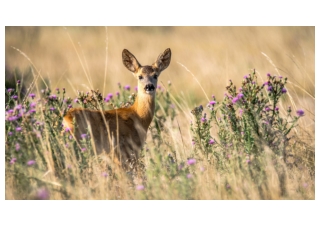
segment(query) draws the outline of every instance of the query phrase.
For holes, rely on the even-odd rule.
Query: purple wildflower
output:
[[[231,187],[228,183],[226,186],[227,189],[230,189]]]
[[[239,100],[240,99],[244,97],[244,94],[243,93],[239,93],[237,96]]]
[[[13,132],[9,131],[11,132],[8,132],[8,135],[11,136],[13,135]]]
[[[77,98],[73,100],[75,101],[73,102],[78,103],[78,99]]]
[[[205,167],[201,166],[200,169],[201,172],[204,172],[206,170]]]
[[[54,95],[49,96],[49,99],[54,100],[58,99],[57,98],[57,96],[53,94]]]
[[[268,86],[267,90],[270,91],[272,91],[273,87],[272,86]]]
[[[10,89],[7,89],[8,94],[9,93],[15,90],[12,88],[8,88]]]
[[[87,137],[87,134],[81,134],[81,138],[84,139]]]
[[[270,83],[271,82],[267,81],[262,84],[264,85],[269,85]]]
[[[201,118],[201,122],[203,123],[207,122],[207,119],[205,118]]]
[[[19,151],[20,149],[20,144],[18,143],[16,143],[15,148],[16,151]]]
[[[304,116],[304,112],[301,108],[300,110],[297,110],[296,112],[299,117],[300,117]]]
[[[19,110],[22,109],[22,105],[20,104],[16,106],[15,105],[15,109]]]
[[[196,163],[196,160],[194,159],[188,159],[187,162],[188,165],[192,165]]]
[[[175,105],[174,104],[170,104],[170,108],[174,109],[175,107]]]
[[[138,90],[138,87],[136,85],[134,89],[137,93]]]
[[[86,148],[81,148],[82,153],[83,152],[86,151]]]
[[[308,186],[308,184],[307,183],[303,183],[303,187],[307,188]]]
[[[144,190],[144,186],[142,185],[137,185],[136,188],[136,190]]]
[[[213,144],[215,143],[214,139],[210,139],[208,143],[212,145]]]
[[[279,79],[282,79],[283,77],[284,76],[279,76]]]
[[[17,100],[18,98],[18,96],[17,95],[13,95],[12,98],[12,99]]]
[[[210,101],[209,104],[213,106],[216,104],[216,101]]]
[[[117,90],[116,95],[119,97],[120,94]]]
[[[275,108],[275,111],[279,111],[279,107],[277,105]]]
[[[113,94],[111,93],[110,93],[106,96],[110,98],[108,99],[112,99],[113,98]]]
[[[130,85],[126,85],[125,84],[124,89],[129,91],[130,89]]]
[[[72,108],[72,105],[70,103],[68,106],[68,109]]]
[[[108,173],[104,172],[103,171],[101,175],[104,177],[108,177]]]
[[[65,128],[65,132],[70,132],[72,130],[69,128]]]
[[[246,75],[245,74],[244,79],[247,79],[248,77],[248,75]]]
[[[109,102],[111,100],[109,99],[111,98],[108,97],[104,98],[104,100],[105,102]]]
[[[17,80],[17,84],[20,84],[22,82],[19,80]]]
[[[49,199],[49,193],[47,189],[45,188],[41,188],[37,191],[37,195],[36,195],[39,200],[45,200]]]
[[[48,110],[53,111],[56,109],[54,107],[49,107],[51,108]]]
[[[16,127],[16,131],[20,132],[22,129],[21,127]]]
[[[265,107],[265,111],[268,111],[266,112],[270,111],[270,109],[267,105],[267,107]]]
[[[267,77],[271,77],[271,74],[269,73],[267,73]]]
[[[33,100],[36,95],[34,93],[30,93],[29,96],[29,98],[30,96]]]
[[[189,179],[192,178],[192,174],[187,174],[187,178]]]
[[[240,98],[236,97],[232,99],[232,103],[235,104],[239,99]]]
[[[195,145],[195,141],[192,141],[192,145],[194,146]]]
[[[31,166],[35,164],[37,162],[34,160],[29,160],[27,163],[28,166]]]
[[[33,103],[30,103],[30,108],[35,108],[36,107],[36,103],[35,102],[31,102]]]
[[[283,93],[287,93],[287,90],[284,88],[282,88],[281,92]]]
[[[13,109],[9,109],[7,112],[7,114],[11,115],[14,111]]]
[[[10,164],[14,164],[17,160],[17,159],[13,157],[10,161]]]
[[[9,122],[10,121],[14,121],[18,119],[18,117],[16,116],[11,116],[7,118]]]

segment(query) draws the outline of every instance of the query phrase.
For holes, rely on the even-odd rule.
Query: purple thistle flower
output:
[[[74,102],[77,103],[78,103],[78,98],[74,99]]]
[[[86,151],[86,148],[81,148],[82,153],[83,152]]]
[[[137,93],[138,90],[138,87],[136,85],[134,89]]]
[[[84,139],[87,137],[87,134],[81,134],[81,138]]]
[[[48,110],[53,111],[56,109],[54,107],[49,107],[51,108]]]
[[[204,172],[206,170],[205,167],[201,166],[200,169],[201,172]]]
[[[287,90],[284,88],[282,88],[281,92],[283,93],[287,93]]]
[[[216,101],[210,101],[209,104],[213,106],[216,104]]]
[[[8,88],[10,89],[7,89],[8,94],[9,93],[15,90],[12,88]]]
[[[116,95],[119,97],[120,94],[117,90]]]
[[[19,80],[17,80],[17,84],[20,84],[22,82]]]
[[[238,101],[238,97],[236,97],[232,99],[232,103],[234,104]]]
[[[68,106],[68,109],[72,108],[72,105],[70,103]]]
[[[47,189],[45,188],[40,188],[37,192],[37,199],[41,200],[45,200],[49,199],[49,193]]]
[[[188,165],[192,165],[196,163],[196,160],[194,159],[188,159],[187,162]]]
[[[19,151],[20,149],[20,144],[18,143],[16,143],[15,148],[16,151]]]
[[[111,93],[110,93],[106,96],[110,98],[108,99],[112,99],[113,98],[113,94]]]
[[[248,77],[248,75],[246,75],[245,74],[244,79],[247,79]]]
[[[279,75],[279,79],[282,79],[284,77],[280,76]]]
[[[195,145],[195,141],[192,141],[192,145],[194,146]]]
[[[267,77],[271,77],[271,74],[269,73],[267,73]]]
[[[170,108],[174,109],[175,107],[175,105],[174,104],[170,104]]]
[[[30,93],[29,96],[29,98],[30,96],[33,100],[36,95],[34,93]]]
[[[104,100],[106,103],[110,101],[110,99],[111,98],[107,97],[105,98],[104,99]]]
[[[137,185],[136,188],[136,190],[140,190],[138,191],[143,190],[144,190],[144,186],[142,185]]]
[[[230,189],[231,187],[228,183],[226,186],[227,189]]]
[[[270,111],[270,109],[267,105],[267,107],[265,107],[265,111],[268,111],[266,112]]]
[[[279,107],[277,105],[275,108],[275,111],[279,111]]]
[[[14,111],[13,109],[9,109],[7,112],[7,114],[11,115]]]
[[[30,103],[30,108],[35,108],[36,107],[36,103],[35,102],[31,102],[33,103]]]
[[[243,93],[239,93],[237,96],[239,100],[240,99],[244,97],[244,94]]]
[[[55,100],[57,99],[57,96],[54,94],[48,97],[50,98],[48,99]]]
[[[18,119],[18,117],[16,116],[10,116],[9,118],[8,116],[8,121],[14,121]]]
[[[28,166],[31,166],[35,164],[37,162],[34,160],[29,160],[27,163]]]
[[[267,90],[270,91],[272,91],[273,87],[272,86],[268,86]]]
[[[13,157],[10,161],[10,164],[14,164],[17,160],[17,159]]]
[[[13,135],[13,132],[9,131],[11,132],[8,132],[8,135],[11,136]]]
[[[16,106],[15,105],[15,109],[19,110],[22,109],[22,105],[20,104]]]
[[[17,100],[18,98],[18,96],[17,95],[13,95],[12,98],[12,99]]]
[[[23,129],[20,127],[16,127],[16,131],[20,131],[19,132]]]
[[[125,84],[124,89],[129,91],[130,89],[130,85],[126,85]]]
[[[208,143],[212,145],[213,144],[215,143],[214,139],[210,139]]]
[[[69,128],[65,128],[65,132],[70,132],[72,130]]]
[[[262,84],[264,85],[269,85],[270,83],[271,82],[267,81]]]
[[[304,116],[304,112],[301,108],[300,110],[297,110],[296,112],[299,117],[300,117]]]
[[[187,174],[187,178],[189,179],[192,178],[192,174]]]
[[[205,118],[201,118],[201,122],[203,123],[207,122],[207,119]]]
[[[308,184],[307,183],[303,183],[303,187],[307,188],[308,186]]]
[[[104,177],[108,177],[108,173],[104,172],[103,171],[101,175]]]

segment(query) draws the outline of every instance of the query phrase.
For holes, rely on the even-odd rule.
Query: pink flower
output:
[[[28,166],[31,166],[35,164],[37,162],[34,160],[29,160],[27,163]]]
[[[136,188],[136,190],[144,190],[144,186],[142,185],[137,185]]]
[[[188,165],[192,165],[196,163],[196,160],[194,159],[188,159],[187,162]]]

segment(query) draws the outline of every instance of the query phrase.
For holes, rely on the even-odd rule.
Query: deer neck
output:
[[[155,107],[155,92],[153,95],[145,94],[140,94],[138,91],[138,94],[134,103],[132,107],[138,116],[142,125],[143,126],[145,130],[147,130],[151,122],[154,115]]]

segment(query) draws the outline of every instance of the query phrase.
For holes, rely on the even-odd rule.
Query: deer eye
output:
[[[154,76],[154,79],[157,79],[158,75],[156,74],[154,74],[153,78]]]
[[[141,74],[138,78],[140,79],[138,80],[142,80],[143,78],[143,76]]]

